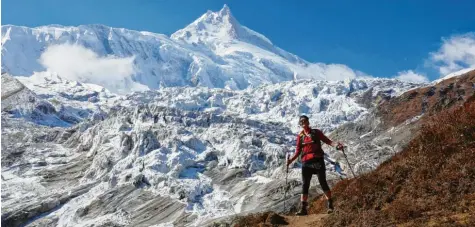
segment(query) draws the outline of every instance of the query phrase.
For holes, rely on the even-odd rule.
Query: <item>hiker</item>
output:
[[[311,180],[313,174],[317,174],[318,179],[327,200],[327,206],[328,212],[332,212],[333,208],[331,192],[326,180],[326,171],[324,159],[324,153],[321,146],[321,141],[340,150],[343,148],[343,144],[339,142],[334,142],[329,139],[319,130],[310,128],[309,123],[309,118],[303,114],[299,119],[299,125],[304,129],[297,135],[296,149],[295,154],[286,162],[288,167],[301,153],[302,169],[302,180],[301,209],[295,215],[307,215],[307,206],[308,192]]]

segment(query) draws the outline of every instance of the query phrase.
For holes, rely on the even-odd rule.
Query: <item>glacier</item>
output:
[[[16,81],[9,94],[23,86],[23,90],[7,97],[2,102],[13,102],[2,114],[2,208],[9,220],[22,219],[21,212],[40,217],[28,219],[31,226],[53,224],[60,226],[98,226],[110,224],[121,226],[145,226],[170,223],[180,226],[201,226],[216,219],[266,209],[283,210],[284,162],[286,152],[293,152],[295,136],[298,131],[296,120],[305,110],[313,125],[329,132],[346,122],[356,121],[370,114],[370,110],[361,104],[360,98],[369,96],[373,99],[382,94],[394,96],[417,85],[389,79],[335,81],[293,81],[239,90],[216,88],[170,87],[154,91],[136,92],[125,96],[111,93],[100,86],[70,81],[59,76],[42,73],[27,77],[1,77]],[[299,171],[297,163],[288,175],[292,186],[291,199],[298,200]],[[16,97],[36,96],[35,102],[47,104],[51,109],[38,108],[35,104],[26,109]],[[351,158],[358,172],[367,171],[367,162],[362,155]],[[341,176],[328,164],[328,180],[338,180]],[[343,163],[337,152],[326,147],[328,156]],[[77,117],[77,123],[61,116],[61,111]],[[369,165],[373,168],[386,157],[382,157]],[[31,118],[40,110],[42,118]],[[49,119],[49,124],[40,124],[44,118]],[[313,181],[311,190],[319,190]],[[22,115],[15,114],[18,109],[24,110]],[[139,203],[144,198],[149,202]]]

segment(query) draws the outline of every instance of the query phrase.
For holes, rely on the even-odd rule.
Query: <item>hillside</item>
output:
[[[475,222],[475,180],[475,124],[475,96],[473,96],[462,106],[456,106],[425,119],[418,136],[411,141],[406,149],[378,167],[374,172],[360,176],[356,179],[343,181],[334,187],[335,200],[338,212],[328,218],[325,223],[326,226],[346,226],[350,225],[365,226],[404,224],[408,226],[430,225],[435,226],[453,226],[460,225],[473,226]],[[313,211],[317,212],[322,209],[322,203],[315,202]]]
[[[309,218],[315,220],[306,226],[461,226],[473,226],[475,222],[475,164],[475,100],[473,85],[475,84],[474,70],[464,75],[444,81],[436,86],[411,90],[387,103],[382,103],[379,107],[390,113],[391,106],[394,109],[406,106],[415,106],[419,97],[413,94],[426,94],[426,90],[439,91],[434,93],[437,98],[429,101],[428,109],[431,114],[424,115],[419,122],[419,129],[414,137],[404,149],[380,165],[373,171],[361,175],[353,179],[346,179],[334,185],[332,189],[336,209],[332,215],[322,215],[315,219],[315,215],[324,213],[324,202],[320,197],[311,203]],[[235,226],[271,226],[271,220],[278,220],[273,213],[267,213],[239,218],[235,222]],[[303,223],[307,217],[293,217],[289,215],[279,222],[293,227],[297,221]],[[453,98],[453,91],[461,91],[452,88],[473,87],[462,94]],[[412,118],[413,114],[405,113],[402,118]],[[402,119],[393,115],[395,119]]]

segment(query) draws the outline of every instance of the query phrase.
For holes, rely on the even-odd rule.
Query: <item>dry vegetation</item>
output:
[[[425,120],[421,127],[420,132],[410,143],[407,148],[379,166],[375,171],[361,176],[355,179],[341,181],[332,188],[336,210],[319,224],[323,226],[475,226],[475,94],[463,106],[453,107]],[[273,213],[268,212],[239,218],[234,226],[273,226],[268,219]],[[325,211],[324,200],[318,199],[312,202],[309,210],[310,214],[321,213]]]
[[[451,78],[443,81],[434,86],[425,87],[409,91],[398,97],[382,103],[378,107],[378,114],[381,116],[386,128],[390,128],[405,122],[407,120],[422,114],[429,116],[437,113],[443,110],[467,101],[468,98],[473,94],[475,79],[475,70],[463,75]]]
[[[379,106],[378,110],[387,128],[398,125],[409,119],[424,113],[418,133],[404,150],[379,166],[376,170],[353,179],[341,181],[332,188],[336,210],[319,224],[323,226],[475,226],[475,70],[464,75],[444,81],[436,86],[423,88],[407,92],[401,96],[383,103]],[[238,218],[234,226],[271,226],[268,219],[270,212]],[[309,214],[325,213],[324,200],[318,199],[310,203]]]
[[[361,176],[356,179],[343,181],[336,185],[333,189],[337,211],[324,221],[326,226],[469,226],[475,226],[475,95],[462,106],[454,107],[429,118],[425,120],[420,130],[420,134],[413,139],[405,150],[379,166],[375,171]],[[314,205],[313,212],[321,211],[323,203],[317,201]]]

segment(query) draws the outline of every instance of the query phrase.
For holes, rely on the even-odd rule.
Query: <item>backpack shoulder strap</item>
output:
[[[317,143],[318,139],[317,135],[318,131],[317,129],[311,129],[310,133],[310,137],[312,138],[313,143]],[[306,135],[305,134],[303,130],[302,130],[299,135],[300,139],[300,145],[302,148],[303,141]]]
[[[303,141],[305,137],[305,134],[303,130],[299,133],[300,140],[300,144],[299,142],[300,148],[301,149],[302,149]]]
[[[317,143],[319,139],[317,135],[318,133],[318,129],[312,129],[311,132],[311,136],[314,143]]]
[[[310,137],[312,138],[313,143],[320,143],[320,140],[318,136],[320,130],[318,129],[311,129],[310,133]],[[303,130],[299,133],[300,139],[300,146],[302,150],[303,148],[303,141],[305,136],[306,136]],[[312,152],[305,154],[304,155],[302,151],[299,158],[301,158],[305,155],[312,153],[316,153],[316,151],[312,151]]]
[[[302,159],[303,153],[303,143],[305,136],[305,134],[303,130],[299,133],[300,140],[299,143],[300,147],[300,151],[299,160],[300,162],[301,157]]]

